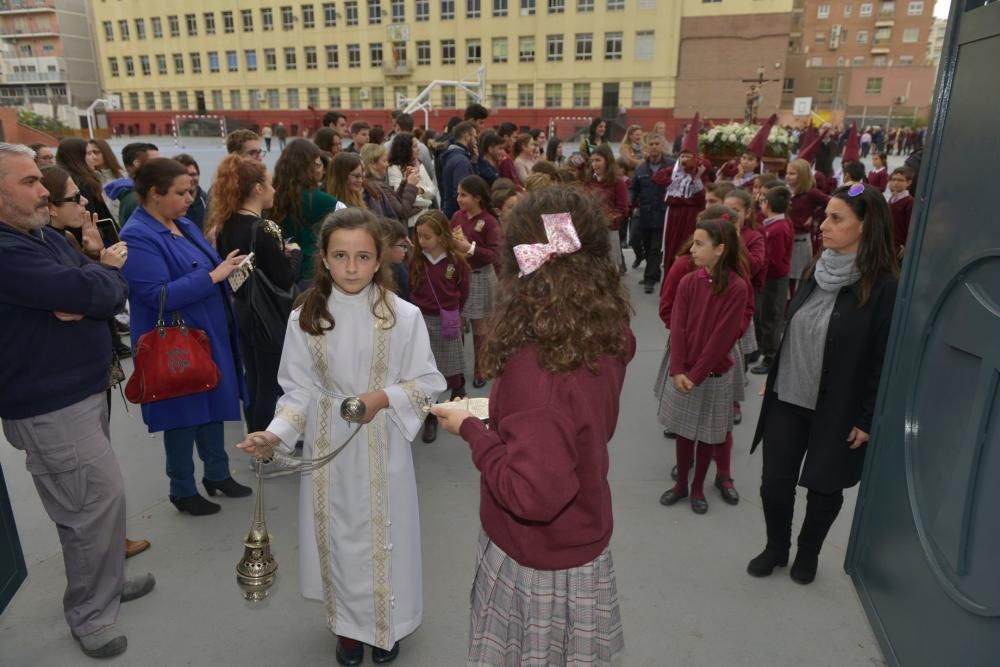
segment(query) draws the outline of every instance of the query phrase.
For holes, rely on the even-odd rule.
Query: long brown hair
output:
[[[307,290],[301,298],[300,328],[309,335],[320,336],[335,328],[335,321],[327,303],[334,288],[334,278],[323,260],[332,236],[336,231],[361,229],[369,235],[373,242],[379,267],[372,280],[378,297],[372,302],[372,312],[375,318],[385,323],[386,328],[394,327],[396,319],[390,296],[394,284],[390,269],[383,260],[384,252],[381,226],[377,217],[366,209],[351,208],[335,211],[326,217],[321,228],[317,250],[318,260],[315,265],[315,279],[312,287]]]
[[[103,201],[102,189],[100,181],[95,171],[86,164],[86,155],[87,141],[79,138],[72,137],[63,139],[58,146],[56,156],[56,163],[69,173],[78,186],[88,190],[87,194],[92,196],[99,201]]]
[[[367,208],[362,194],[350,189],[349,178],[350,174],[359,166],[363,166],[360,156],[355,153],[344,151],[339,153],[334,157],[329,170],[327,185],[327,192],[331,194],[346,205],[357,208]]]
[[[725,250],[711,271],[714,293],[719,294],[725,292],[729,283],[730,272],[734,272],[745,280],[749,277],[749,267],[739,234],[734,223],[721,217],[710,217],[706,215],[696,223],[696,230],[705,231],[714,247],[725,244]]]
[[[102,155],[103,164],[103,168],[109,170],[115,179],[123,178],[126,174],[114,152],[106,141],[102,139],[90,139],[87,144],[96,146]]]
[[[853,197],[848,193],[852,186],[841,186],[831,196],[844,202],[862,223],[861,237],[856,258],[856,265],[860,274],[861,294],[860,304],[865,305],[869,300],[876,282],[881,274],[899,275],[899,263],[892,239],[892,221],[890,208],[883,195],[870,185],[864,185],[864,191]],[[811,276],[815,265],[815,260],[806,275]]]
[[[309,140],[295,140],[288,143],[275,164],[273,183],[275,190],[274,201],[271,211],[271,218],[281,225],[287,217],[296,228],[303,226],[311,226],[310,221],[303,220],[303,193],[317,189],[318,185],[313,174],[316,159],[321,157],[321,150]],[[215,194],[213,185],[213,199]]]
[[[598,182],[608,186],[614,186],[622,174],[610,146],[606,143],[601,143],[591,152],[591,158],[595,155],[602,157],[606,165],[604,179],[598,180],[592,169],[587,169],[587,183]]]
[[[463,265],[467,262],[456,247],[455,240],[451,232],[449,220],[439,209],[425,211],[419,216],[414,227],[415,231],[421,226],[427,226],[434,234],[440,238],[446,255],[455,265]],[[426,271],[428,262],[417,242],[413,254],[410,267],[411,273],[411,285],[415,285],[420,276]]]
[[[265,165],[257,160],[244,157],[237,153],[230,153],[222,160],[215,174],[207,216],[206,227],[210,235],[220,233],[225,223],[251,195],[255,186],[259,184],[264,185],[267,179],[267,170]]]
[[[595,371],[600,356],[624,356],[626,343],[625,332],[632,310],[617,266],[610,261],[606,218],[602,207],[593,195],[577,188],[559,185],[522,196],[506,222],[505,244],[500,282],[497,291],[499,299],[481,355],[481,367],[485,376],[494,377],[501,374],[510,356],[525,345],[537,345],[539,365],[552,372],[571,372],[582,366]],[[580,250],[564,256],[553,257],[532,274],[521,277],[513,251],[516,245],[548,242],[540,215],[569,212],[581,244]]]

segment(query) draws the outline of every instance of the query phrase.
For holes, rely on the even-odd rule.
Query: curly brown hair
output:
[[[523,196],[513,211],[507,224],[500,283],[497,290],[499,301],[493,315],[490,332],[481,353],[481,366],[484,377],[495,377],[501,374],[507,361],[515,351],[529,344],[538,347],[538,363],[550,372],[571,372],[583,365],[594,372],[600,357],[605,355],[624,356],[626,348],[626,327],[633,312],[617,266],[610,261],[606,215],[598,202],[591,194],[576,188],[558,185]],[[541,215],[569,212],[581,244],[580,251],[550,259],[533,274],[521,277],[512,248],[518,245],[547,242]]]
[[[320,261],[316,262],[314,284],[300,298],[301,307],[299,326],[306,334],[320,336],[335,328],[335,320],[327,305],[334,286],[333,276],[322,259],[326,254],[330,239],[336,231],[361,229],[369,234],[373,241],[379,266],[372,280],[378,296],[372,304],[372,312],[376,319],[385,320],[389,329],[396,324],[395,314],[390,297],[394,281],[387,263],[382,262],[384,254],[384,245],[382,241],[382,228],[378,218],[366,209],[351,208],[334,211],[327,216],[322,224],[317,251]]]
[[[303,193],[318,189],[313,170],[316,159],[321,157],[321,150],[310,141],[291,141],[282,152],[275,165],[273,175],[273,183],[275,194],[270,217],[281,225],[287,218],[295,229],[311,225],[311,221],[303,220]]]
[[[210,234],[217,236],[227,221],[239,210],[241,205],[249,198],[257,185],[265,185],[267,181],[267,169],[264,164],[254,159],[244,157],[237,153],[230,153],[222,161],[217,169],[213,185],[213,193],[209,204],[206,222],[206,228]]]

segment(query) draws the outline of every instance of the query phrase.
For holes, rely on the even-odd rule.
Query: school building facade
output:
[[[224,0],[176,0],[162,5],[142,0],[111,0],[93,3],[94,36],[105,91],[121,99],[121,110],[108,115],[112,125],[135,125],[140,132],[166,132],[177,114],[225,115],[231,126],[283,122],[295,132],[317,128],[323,112],[332,108],[386,127],[398,100],[413,99],[433,80],[475,80],[479,68],[485,67],[485,104],[500,119],[542,128],[557,117],[560,129],[599,114],[622,126],[636,122],[648,127],[662,119],[672,128],[704,107],[703,117],[742,117],[747,79],[765,64],[769,75],[783,67],[794,0],[343,0],[281,4],[250,0],[235,5]],[[428,124],[438,128],[467,105],[471,96],[459,86],[440,86],[432,92]],[[737,50],[720,68],[712,44],[728,39]]]

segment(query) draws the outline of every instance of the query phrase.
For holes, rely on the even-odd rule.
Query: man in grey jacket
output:
[[[629,185],[633,207],[639,210],[639,217],[634,221],[630,236],[631,244],[636,256],[633,268],[637,268],[645,260],[646,265],[643,277],[643,282],[646,293],[652,293],[656,283],[661,280],[662,247],[665,210],[665,188],[653,182],[652,177],[659,170],[665,168],[672,169],[675,161],[665,156],[666,140],[660,135],[653,134],[647,138],[647,158],[638,165]]]

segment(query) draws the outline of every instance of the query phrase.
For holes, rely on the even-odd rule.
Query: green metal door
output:
[[[931,129],[921,172],[916,217],[912,226],[881,389],[878,414],[846,563],[887,660],[894,665],[960,665],[967,667],[1000,665],[1000,389],[1000,209],[996,193],[1000,142],[1000,3],[993,0],[954,0]]]
[[[17,532],[11,505],[5,482],[2,468],[0,468],[0,612],[1,614],[27,576],[27,570]]]

